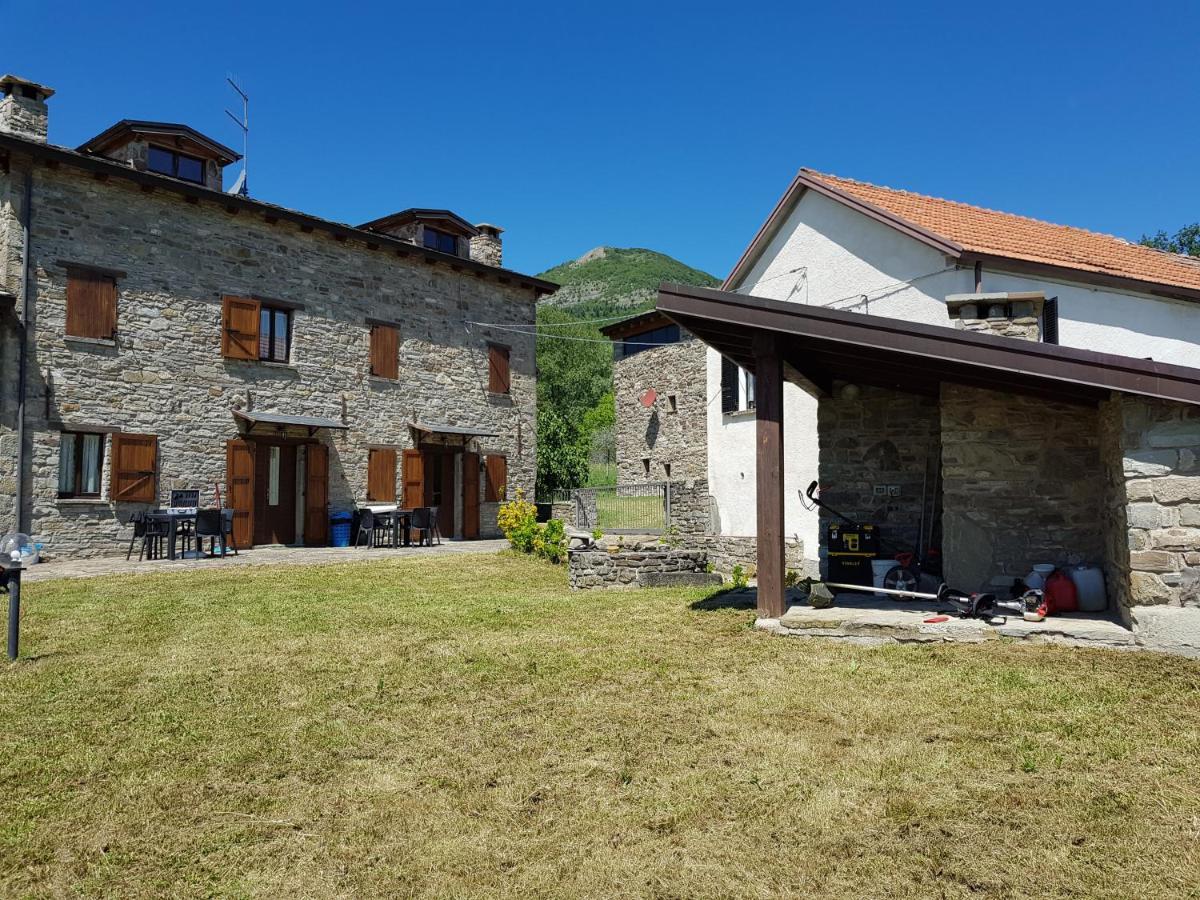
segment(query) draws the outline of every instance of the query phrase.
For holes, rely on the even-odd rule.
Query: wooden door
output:
[[[255,493],[254,540],[255,544],[293,544],[296,537],[296,445],[266,443],[259,441],[255,455]]]
[[[414,450],[404,450],[403,455],[403,507],[410,509],[425,505],[424,496],[424,459],[420,451]]]
[[[464,453],[462,457],[463,521],[462,535],[464,539],[478,539],[480,527],[479,514],[479,501],[480,491],[479,472],[480,462],[479,455],[475,453]]]
[[[227,441],[227,470],[226,503],[234,510],[233,525],[233,536],[237,548],[247,548],[252,546],[254,529],[255,444],[240,438]]]
[[[325,546],[328,542],[328,449],[322,444],[311,444],[306,446],[305,493],[304,543],[308,546]]]

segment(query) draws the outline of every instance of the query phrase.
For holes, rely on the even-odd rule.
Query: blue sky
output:
[[[724,276],[800,165],[1133,238],[1200,219],[1200,61],[1200,4],[1010,3],[672,4],[468,3],[75,4],[0,1],[0,68],[53,86],[50,140],[73,147],[122,117],[182,121],[235,147],[241,138],[222,110],[236,102],[223,77],[235,72],[252,97],[250,186],[253,196],[353,224],[410,206],[448,207],[471,219],[506,227],[506,265],[533,273],[601,244],[654,248]]]

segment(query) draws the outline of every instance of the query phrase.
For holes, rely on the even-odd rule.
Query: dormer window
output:
[[[425,247],[445,253],[454,255],[458,255],[458,239],[456,235],[426,225],[423,229],[423,242]]]
[[[204,171],[205,165],[203,160],[186,154],[152,145],[148,149],[147,167],[150,171],[202,185],[205,183]]]

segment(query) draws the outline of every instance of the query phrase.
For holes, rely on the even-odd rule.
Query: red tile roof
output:
[[[1200,259],[1148,248],[1117,237],[966,204],[803,169],[802,175],[956,244],[967,252],[1015,259],[1177,287],[1200,290]]]

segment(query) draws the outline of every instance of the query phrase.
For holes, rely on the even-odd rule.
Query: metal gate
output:
[[[640,483],[575,489],[574,494],[576,527],[586,530],[598,529],[608,533],[658,534],[665,531],[670,520],[670,506],[669,485],[665,482]]]

